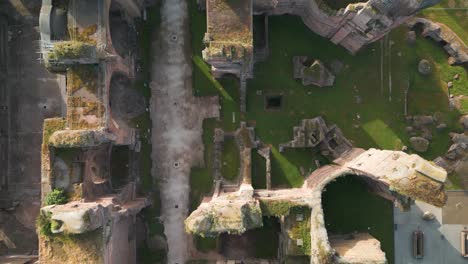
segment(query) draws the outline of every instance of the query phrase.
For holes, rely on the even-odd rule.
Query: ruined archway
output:
[[[324,189],[322,195],[322,205],[327,232],[331,247],[341,256],[349,255],[352,251],[356,249],[357,242],[370,244],[365,246],[367,258],[372,259],[383,258],[383,251],[387,260],[393,264],[393,202],[376,194],[370,187],[379,183],[372,181],[371,185],[368,179],[353,175],[345,175],[328,184]],[[373,247],[373,244],[378,243],[373,238],[377,239],[380,243],[380,247]]]
[[[126,75],[119,72],[117,72],[112,75],[110,83],[110,93],[109,104],[113,118],[119,120],[127,122],[145,112],[146,106],[145,98],[135,89],[133,88],[133,84],[130,78]]]

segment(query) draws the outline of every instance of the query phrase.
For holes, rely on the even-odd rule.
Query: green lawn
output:
[[[467,69],[448,65],[446,53],[438,44],[418,36],[415,45],[411,46],[406,43],[407,28],[403,26],[394,30],[382,46],[380,41],[370,45],[354,56],[349,54],[346,50],[315,34],[307,28],[298,16],[273,16],[269,18],[269,37],[270,55],[267,61],[255,64],[254,78],[248,81],[247,98],[247,112],[244,116],[239,113],[238,82],[231,77],[217,80],[210,76],[210,67],[202,61],[201,54],[203,47],[202,41],[206,28],[206,14],[195,9],[195,1],[191,1],[191,26],[194,94],[198,96],[219,95],[222,109],[222,121],[209,120],[209,125],[204,124],[204,135],[206,167],[192,170],[191,180],[192,192],[192,209],[198,205],[202,196],[210,192],[212,187],[211,159],[213,128],[219,127],[232,132],[242,119],[255,126],[256,135],[265,143],[272,146],[272,186],[277,187],[300,187],[304,180],[301,169],[307,173],[315,168],[313,160],[317,158],[306,150],[289,150],[279,154],[278,145],[291,140],[293,136],[293,127],[299,125],[302,119],[323,116],[327,122],[338,124],[344,134],[355,146],[364,148],[399,149],[409,143],[404,114],[406,98],[409,115],[436,114],[447,123],[448,128],[442,131],[433,130],[433,139],[428,152],[421,154],[424,158],[432,159],[446,152],[450,144],[449,131],[461,131],[458,122],[459,112],[449,109],[447,83],[458,73],[461,79],[455,81],[451,94],[468,94]],[[322,88],[312,86],[304,87],[299,80],[293,80],[292,57],[299,55],[305,55],[329,64],[334,60],[340,60],[344,65],[343,70],[337,75],[334,87]],[[372,234],[381,239],[385,252],[393,252],[392,216],[387,214],[387,204],[382,207],[374,206],[366,207],[370,215],[383,219],[380,226],[373,228]],[[265,188],[264,159],[254,152],[252,162],[253,185],[257,188]],[[283,95],[283,102],[280,111],[265,111],[265,95]],[[433,71],[429,76],[421,76],[416,68],[421,59],[427,59],[432,63]],[[345,182],[352,187],[343,189],[342,196],[351,197],[355,192],[353,182]],[[379,73],[382,65],[383,76]],[[320,157],[322,164],[327,162]]]
[[[315,160],[319,160],[321,165],[329,164],[329,161],[319,153],[310,149],[286,149],[283,153],[279,153],[276,148],[272,148],[272,187],[276,188],[281,187],[286,187],[290,186],[295,187],[301,187],[305,178],[309,175],[316,169]]]
[[[442,0],[440,4],[422,11],[421,16],[432,20],[436,22],[442,23],[451,28],[464,42],[466,45],[468,42],[468,12],[466,2],[466,0]]]
[[[254,79],[248,81],[247,98],[247,112],[245,116],[240,115],[237,104],[238,100],[237,82],[231,78],[216,80],[209,74],[209,66],[201,60],[202,40],[206,27],[206,16],[192,7],[191,18],[192,44],[194,65],[193,76],[194,94],[199,95],[219,95],[222,101],[222,122],[215,122],[215,126],[222,127],[227,131],[235,129],[236,125],[233,121],[245,120],[256,126],[256,133],[263,142],[273,146],[272,165],[272,181],[275,186],[301,186],[304,177],[299,173],[301,155],[287,157],[277,151],[278,144],[292,140],[292,127],[299,124],[301,119],[322,116],[329,122],[337,124],[356,146],[365,148],[398,149],[405,145],[409,145],[409,137],[405,130],[404,112],[405,106],[405,93],[408,88],[407,103],[409,115],[438,113],[449,124],[445,131],[433,131],[433,139],[428,152],[420,155],[431,160],[448,150],[450,142],[447,132],[460,129],[456,121],[459,115],[458,111],[451,111],[448,106],[446,82],[452,79],[455,74],[460,74],[460,79],[454,82],[453,94],[468,93],[467,75],[465,68],[449,66],[447,62],[447,56],[441,47],[429,40],[418,37],[415,45],[411,46],[406,43],[407,27],[396,28],[389,36],[389,41],[384,46],[383,79],[380,74],[381,62],[381,43],[377,42],[368,46],[353,57],[346,50],[313,33],[304,25],[299,17],[291,16],[272,16],[269,20],[269,36],[271,53],[267,61],[255,64]],[[337,58],[344,63],[344,69],[337,76],[335,85],[329,88],[305,87],[292,77],[292,57],[296,55],[305,55],[330,63]],[[283,94],[283,104],[280,111],[265,111],[264,95]],[[422,76],[417,71],[417,64],[422,59],[427,59],[432,63],[434,70],[430,76]],[[262,159],[253,159],[253,169],[261,166]],[[358,104],[356,97],[363,101]]]
[[[398,28],[389,37],[394,43],[390,57],[386,56],[384,66],[383,91],[381,90],[380,71],[380,43],[374,43],[354,56],[348,54],[343,48],[332,45],[326,40],[309,31],[297,16],[270,17],[270,38],[271,56],[266,62],[257,64],[255,70],[255,78],[249,82],[247,104],[247,120],[255,120],[257,133],[263,141],[275,145],[290,140],[292,136],[292,127],[299,124],[300,120],[320,115],[330,122],[336,123],[344,132],[345,136],[352,140],[356,146],[367,148],[372,147],[394,149],[408,144],[408,136],[404,130],[404,93],[409,81],[408,107],[410,114],[432,114],[438,110],[445,115],[450,126],[454,126],[457,113],[449,111],[446,89],[442,77],[446,75],[452,76],[454,70],[463,74],[464,69],[460,67],[450,67],[446,62],[446,56],[442,49],[430,41],[418,37],[417,44],[413,47],[407,45],[405,40],[406,28]],[[328,63],[335,59],[339,59],[346,65],[337,78],[333,88],[303,87],[299,81],[292,79],[292,59],[293,55],[308,55]],[[264,107],[264,97],[257,94],[256,90],[262,90],[264,94],[282,94],[285,98],[282,112],[265,112]],[[417,64],[423,57],[442,65],[440,70],[436,68],[434,73],[428,77],[421,76],[417,71]],[[449,144],[449,138],[440,138],[441,144],[435,144],[424,156],[432,159],[447,149]],[[391,64],[392,80],[391,103],[389,97],[389,62],[391,56]],[[356,95],[363,99],[361,104],[356,103]],[[448,68],[452,71],[448,74],[444,71]]]
[[[322,195],[322,200],[326,227],[329,234],[348,234],[355,231],[362,232],[368,232],[381,242],[381,248],[386,254],[387,259],[390,264],[394,263],[394,251],[393,246],[394,241],[393,234],[393,206],[391,202],[368,192],[366,184],[360,181],[355,177],[351,176],[347,176],[338,179],[326,186],[326,190]]]

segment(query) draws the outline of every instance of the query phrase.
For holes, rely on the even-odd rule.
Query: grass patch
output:
[[[52,205],[58,205],[65,204],[68,202],[68,198],[66,193],[65,190],[61,189],[54,189],[45,196],[44,202],[45,206]]]
[[[409,137],[404,130],[405,125],[404,120],[405,91],[409,80],[410,84],[408,99],[409,114],[425,114],[440,111],[451,117],[459,114],[455,112],[450,112],[447,99],[447,93],[442,73],[446,76],[453,76],[453,72],[449,73],[445,72],[449,68],[444,51],[429,40],[418,38],[416,47],[411,47],[406,43],[405,36],[407,29],[402,27],[395,30],[389,35],[394,44],[390,54],[385,54],[383,88],[381,91],[380,64],[380,43],[374,43],[354,56],[349,55],[343,48],[331,45],[329,41],[316,35],[303,25],[299,18],[290,16],[269,17],[271,55],[266,62],[256,64],[254,80],[249,80],[247,92],[247,120],[255,120],[257,134],[263,141],[275,145],[292,139],[292,127],[299,124],[301,119],[314,117],[320,115],[330,122],[337,124],[343,131],[346,137],[352,140],[354,145],[365,148],[376,147],[395,149],[395,145],[407,145]],[[304,87],[299,81],[292,79],[292,56],[303,55],[322,60],[327,63],[339,58],[345,65],[344,70],[337,76],[335,86],[330,88]],[[263,94],[282,94],[286,98],[281,111],[271,113],[264,110],[263,95],[257,95],[257,90],[262,90]],[[437,63],[443,63],[443,69],[437,70],[429,77],[420,76],[417,70],[417,64],[421,58],[437,58]],[[432,158],[446,150],[450,143],[448,138],[440,138],[443,142],[439,148],[425,155],[426,158]],[[391,68],[392,75],[392,90],[390,94],[388,73]],[[455,119],[449,117],[448,125],[453,128]],[[363,103],[357,103],[355,99],[358,95]],[[369,69],[376,69],[373,74],[369,74]],[[273,174],[281,167],[277,166],[273,170]],[[388,63],[390,55],[392,60],[391,67]],[[314,48],[310,47],[309,43],[314,43]],[[461,67],[455,67],[458,71]]]
[[[44,120],[43,129],[43,141],[42,141],[44,146],[48,146],[49,142],[49,139],[53,133],[57,131],[64,130],[66,126],[66,123],[64,119],[60,118],[49,118],[51,119],[46,119]]]
[[[446,184],[446,187],[444,188],[451,190],[462,190],[464,189],[463,185],[463,181],[460,175],[459,175],[455,172],[452,173],[447,176],[451,184]]]
[[[304,176],[300,174],[299,168],[288,159],[285,155],[281,153],[274,147],[271,148],[272,158],[272,187],[301,187],[304,181]]]
[[[366,123],[362,126],[364,131],[372,138],[379,148],[383,149],[387,149],[400,150],[403,145],[402,140],[394,133],[390,127],[381,120],[373,120]],[[387,135],[382,136],[381,132]]]
[[[103,249],[104,241],[102,228],[82,234],[54,234],[48,237],[40,237],[39,241],[41,249],[41,259],[46,263],[103,263]]]
[[[266,216],[273,216],[277,217],[282,216],[288,216],[292,207],[297,206],[293,203],[288,201],[268,200],[260,200],[260,207],[263,215]]]
[[[311,249],[311,237],[310,228],[311,224],[310,217],[311,212],[310,208],[304,207],[296,207],[291,209],[291,214],[289,217],[289,222],[291,225],[288,231],[288,235],[293,242],[293,243],[299,239],[303,240],[302,241],[302,246],[298,246],[294,245],[293,248],[297,255],[310,255]],[[296,215],[300,213],[303,217],[303,221],[296,221]]]
[[[462,98],[460,101],[460,111],[464,114],[468,113],[468,98]]]
[[[348,234],[356,231],[361,232],[368,232],[381,242],[381,249],[385,252],[389,263],[394,263],[394,250],[393,245],[394,241],[393,234],[393,207],[391,202],[375,195],[369,192],[365,183],[364,183],[354,176],[348,176],[340,178],[326,186],[326,190],[322,195],[322,200],[326,226],[329,233],[336,234]]]
[[[252,149],[252,185],[254,189],[266,189],[266,160],[261,156],[258,153],[256,149]]]
[[[239,172],[240,162],[240,155],[238,147],[234,138],[229,138],[224,141],[223,145],[222,162],[222,167],[221,171],[224,178],[228,180],[233,181],[237,178]]]
[[[451,28],[462,40],[466,45],[468,42],[468,14],[466,8],[466,0],[443,0],[438,4],[431,8],[426,9],[422,11],[421,16],[432,20],[436,22],[442,23]],[[453,9],[446,9],[451,8]]]

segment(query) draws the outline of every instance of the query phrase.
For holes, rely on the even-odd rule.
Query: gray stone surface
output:
[[[426,139],[422,137],[411,137],[410,140],[411,146],[415,151],[420,152],[426,152],[429,146],[429,141]]]
[[[418,69],[419,73],[423,74],[424,75],[429,75],[432,71],[432,67],[429,61],[425,59],[422,59],[418,64]]]
[[[402,264],[466,264],[467,260],[461,257],[460,246],[460,231],[466,228],[462,225],[442,225],[442,209],[417,201],[411,208],[409,212],[401,212],[398,208],[394,208],[394,221],[395,229],[394,233],[395,237],[395,263]],[[418,230],[424,231],[424,255],[423,259],[415,259],[412,255],[412,232]],[[430,212],[434,214],[436,218],[432,221],[427,221],[422,218],[424,212]]]
[[[335,77],[331,71],[327,69],[323,62],[319,60],[314,60],[311,64],[306,56],[294,56],[293,59],[294,74],[294,78],[301,79],[304,86],[311,85],[315,85],[321,87],[325,87],[332,86],[334,83]]]
[[[450,55],[448,62],[452,65],[463,65],[468,63],[468,48],[463,42],[450,28],[445,25],[438,23],[433,22],[430,20],[423,18],[412,18],[406,23],[410,28],[414,28],[419,25],[421,25],[423,30],[422,32],[422,36],[431,38],[435,41],[440,43],[444,45],[443,47],[446,52]]]
[[[416,42],[416,32],[414,31],[409,31],[407,34],[407,42],[412,45],[413,44]]]
[[[22,1],[24,5],[17,9],[13,8],[12,3],[21,1],[0,1],[0,17],[8,18],[8,23],[4,24],[0,18],[0,149],[0,178],[2,182],[0,186],[0,200],[8,198],[16,205],[10,212],[0,211],[0,231],[16,246],[3,253],[28,254],[37,249],[37,236],[35,230],[35,219],[39,211],[40,203],[40,155],[42,136],[42,119],[54,116],[60,116],[63,112],[63,100],[59,86],[64,85],[64,79],[56,75],[48,73],[38,59],[37,48],[37,41],[39,37],[37,30],[40,1]],[[8,185],[8,190],[2,189]]]

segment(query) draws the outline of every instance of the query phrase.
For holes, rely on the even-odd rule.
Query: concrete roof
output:
[[[461,191],[447,191],[448,200],[446,205],[442,209],[442,224],[451,224],[468,225],[468,193]]]
[[[402,264],[418,264],[422,263],[427,264],[467,264],[468,260],[461,256],[460,241],[460,232],[468,227],[467,226],[454,224],[442,224],[442,214],[443,208],[439,208],[417,200],[411,207],[410,211],[406,212],[402,212],[398,208],[394,208],[395,244],[395,263]],[[424,231],[424,255],[423,259],[415,259],[412,255],[412,233],[417,230]],[[432,221],[427,221],[423,220],[422,216],[424,212],[432,212],[436,218]]]

